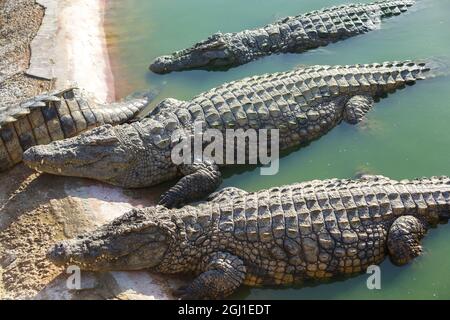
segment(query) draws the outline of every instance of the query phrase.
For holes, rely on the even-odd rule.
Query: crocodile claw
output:
[[[160,200],[158,204],[165,207],[169,209],[176,208],[179,206],[180,206],[180,201],[181,200],[177,199],[176,194],[170,190],[169,190],[162,195]]]

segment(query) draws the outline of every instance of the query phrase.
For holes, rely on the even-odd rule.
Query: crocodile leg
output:
[[[420,242],[426,232],[426,227],[422,222],[415,217],[411,216],[402,216],[393,223],[389,231],[388,238],[388,243],[387,243],[389,252],[392,262],[398,265],[404,265],[408,263],[416,257],[420,255],[422,251],[422,248]]]
[[[345,121],[351,124],[357,124],[362,121],[367,113],[372,109],[374,105],[374,101],[372,97],[364,95],[357,95],[349,99],[345,107],[344,116]]]
[[[187,287],[181,288],[173,293],[181,299],[218,299],[226,297],[232,294],[244,281],[246,273],[246,269],[242,260],[235,256],[228,253],[218,252],[220,253],[213,254],[205,264],[206,266],[203,273],[202,273],[191,283]]]
[[[190,202],[197,200],[200,200],[205,197],[218,188],[222,181],[221,174],[217,165],[210,161],[200,162],[202,163],[195,162],[192,164],[179,166],[184,177],[179,180],[177,184],[164,194],[162,196],[159,204],[171,208],[178,207]]]

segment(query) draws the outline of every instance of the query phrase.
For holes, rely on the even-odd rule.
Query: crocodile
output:
[[[264,129],[278,130],[279,140],[278,148],[282,151],[308,143],[318,138],[343,121],[354,124],[360,122],[373,106],[374,99],[419,80],[434,76],[434,62],[422,62],[404,61],[342,66],[312,66],[291,71],[252,77],[222,85],[198,96],[189,101],[181,101],[170,98],[162,101],[149,116],[140,121],[116,127],[105,126],[95,129],[77,137],[31,148],[24,155],[25,164],[36,170],[52,174],[90,178],[126,188],[139,188],[152,186],[179,177],[183,177],[162,196],[161,204],[171,207],[183,205],[189,201],[202,199],[216,189],[221,183],[220,167],[235,162],[217,161],[208,156],[178,165],[172,161],[172,150],[196,135],[195,128],[199,123],[207,129],[215,129],[226,135],[229,129],[247,131],[251,129],[259,130]],[[238,144],[224,138],[226,148],[232,147],[239,152]],[[250,143],[246,143],[244,151],[248,153]]]
[[[78,265],[82,270],[97,271],[121,271],[147,269],[151,271],[166,274],[192,274],[195,280],[176,291],[180,298],[191,299],[215,299],[227,297],[243,285],[252,286],[299,285],[312,281],[318,282],[362,273],[370,266],[379,264],[388,256],[395,265],[405,265],[422,253],[421,241],[429,228],[448,221],[450,214],[450,177],[436,177],[397,181],[381,176],[364,176],[358,180],[335,179],[306,182],[250,193],[234,188],[229,188],[212,195],[209,201],[177,209],[170,209],[160,206],[133,210],[95,231],[55,244],[49,251],[48,257],[58,265]]]
[[[286,53],[299,53],[362,34],[367,33],[380,27],[382,19],[399,15],[407,11],[416,2],[409,0],[388,0],[365,4],[354,4],[338,6],[324,9],[293,17],[288,17],[256,30],[247,30],[235,33],[217,33],[187,49],[156,58],[150,67],[151,71],[161,74],[192,69],[201,69],[214,70],[227,69],[248,63],[259,58],[273,54]]]
[[[22,161],[24,151],[35,145],[47,144],[51,142],[73,137],[85,131],[105,124],[118,125],[133,120],[147,105],[151,96],[133,99],[108,105],[99,103],[84,91],[76,87],[69,87],[62,90],[55,90],[12,105],[0,106],[0,172],[11,168]]]

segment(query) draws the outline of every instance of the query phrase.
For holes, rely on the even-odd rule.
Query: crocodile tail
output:
[[[430,178],[423,178],[415,180],[413,181],[417,181],[423,184],[429,185],[440,186],[450,185],[450,177],[448,176],[434,176]]]
[[[413,6],[416,2],[412,0],[399,0],[395,1],[389,0],[381,0],[383,1],[378,1],[374,3],[374,4],[379,6],[381,13],[381,18],[387,18],[393,16],[399,15],[407,11],[409,7]]]
[[[385,62],[381,64],[362,65],[363,75],[360,79],[367,79],[370,86],[362,85],[362,88],[369,88],[369,91],[376,95],[381,95],[385,93],[391,92],[403,87],[406,84],[414,84],[416,81],[428,79],[433,76],[434,72],[429,64],[428,60],[420,61],[416,61],[407,60],[403,61]]]
[[[149,103],[149,99],[146,97],[141,97],[143,98],[130,99],[127,101],[119,102],[108,105],[102,105],[97,108],[93,109],[96,118],[100,124],[105,124],[118,125],[136,120],[139,114],[146,108]]]
[[[84,121],[79,121],[80,117],[80,112],[78,104],[73,99],[73,92],[76,88],[71,87],[63,90],[57,90],[39,95],[16,105],[11,107],[8,113],[0,117],[0,172],[10,168],[22,161],[23,152],[34,145],[43,144],[47,144],[52,141],[64,139],[66,131],[76,133],[76,126],[82,127]]]
[[[410,84],[420,80],[428,79],[431,75],[435,73],[426,61],[415,61],[408,60],[404,61],[395,61],[380,63],[364,64],[340,66],[323,66],[299,67],[294,71],[307,77],[318,72],[322,79],[326,79],[326,83],[333,94],[347,94],[349,93],[368,94],[372,96],[377,96],[394,91],[405,86],[405,84]]]
[[[423,198],[426,202],[428,208],[427,213],[428,218],[430,218],[433,223],[439,222],[439,220],[446,220],[450,218],[450,177],[446,176],[436,176],[434,177],[417,179],[410,182],[414,185],[419,186],[416,190],[423,190],[422,195]]]
[[[435,187],[436,188],[433,195],[435,198],[438,205],[438,210],[440,219],[446,221],[450,218],[450,177],[446,176],[442,176],[438,177],[432,177],[431,180]]]
[[[139,119],[141,114],[145,114],[145,110],[150,103],[158,96],[160,90],[154,89],[150,89],[145,91],[137,91],[124,98],[122,102],[114,103],[108,106],[105,106],[98,111],[99,114],[98,117],[103,120],[104,124],[116,125],[134,121]]]
[[[448,191],[450,191],[450,177],[446,176],[434,176],[432,177],[428,177],[420,178],[412,180],[404,180],[403,182],[411,183],[417,185],[423,186],[426,189],[431,188],[429,189],[438,188],[444,188],[441,190],[445,190],[448,186]]]

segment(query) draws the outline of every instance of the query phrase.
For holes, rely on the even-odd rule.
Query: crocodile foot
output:
[[[388,241],[388,249],[392,262],[397,265],[405,265],[411,261],[422,253],[422,248],[420,242],[426,232],[426,228],[423,222],[412,216],[402,216],[395,221],[389,230]]]
[[[191,165],[183,165],[181,168],[182,174],[185,175],[178,183],[165,193],[162,196],[159,204],[169,208],[179,207],[185,204],[199,200],[207,196],[212,192],[217,189],[221,182],[221,174],[217,165],[211,162],[206,162],[202,163],[195,163]]]

